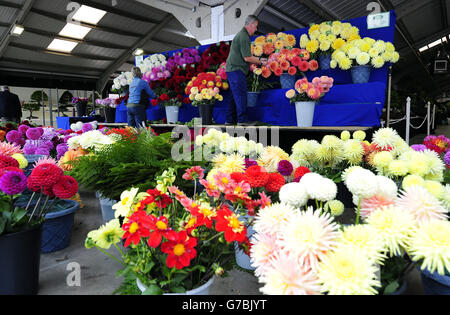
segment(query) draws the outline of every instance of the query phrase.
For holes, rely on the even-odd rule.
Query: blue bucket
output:
[[[320,55],[319,58],[319,63],[320,69],[324,70],[328,70],[330,69],[331,55],[332,54],[329,54],[325,55]]]
[[[260,93],[261,92],[248,92],[247,106],[250,107],[256,107],[258,105],[258,101]]]
[[[42,230],[41,253],[49,253],[61,250],[69,246],[70,244],[75,212],[81,207],[76,201],[70,200],[57,200],[52,206],[51,211],[46,214]],[[19,207],[25,208],[28,203],[23,200],[19,200],[15,205]],[[32,212],[37,202],[37,197],[35,197],[29,208],[29,212]],[[41,207],[35,211],[41,211]],[[41,206],[44,204],[41,200]]]
[[[439,275],[436,271],[435,273],[431,273],[426,269],[420,270],[423,288],[426,295],[450,295],[450,275]]]
[[[283,89],[293,89],[295,86],[296,78],[295,74],[294,76],[292,76],[287,73],[283,73],[280,77],[280,82],[282,90]]]
[[[368,83],[370,79],[371,71],[371,67],[366,65],[364,66],[356,66],[351,68],[352,79],[354,84],[361,84]]]

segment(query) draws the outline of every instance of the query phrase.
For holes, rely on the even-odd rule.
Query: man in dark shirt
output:
[[[232,42],[230,53],[227,60],[226,69],[232,95],[232,100],[228,106],[226,118],[227,120],[227,125],[233,124],[237,121],[238,125],[245,125],[252,124],[248,122],[247,107],[247,86],[246,77],[250,69],[250,64],[263,65],[267,65],[267,60],[252,56],[251,49],[251,41],[250,36],[253,36],[257,30],[259,22],[256,16],[251,15],[247,17],[244,28],[236,35]]]
[[[0,93],[0,117],[3,122],[11,122],[20,123],[22,115],[22,110],[20,101],[17,95],[10,92],[8,86],[2,86]]]

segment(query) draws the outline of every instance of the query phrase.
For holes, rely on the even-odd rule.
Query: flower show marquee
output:
[[[352,84],[351,72],[338,69],[322,70],[306,73],[309,80],[315,77],[325,75],[334,78],[335,84],[328,94],[324,97],[316,107],[313,126],[357,126],[370,127],[379,126],[382,113],[386,100],[386,90],[388,78],[389,64],[386,64],[382,69],[372,69],[370,82],[366,84]],[[297,126],[295,108],[284,95],[287,90],[277,89],[263,91],[259,103],[256,107],[248,109],[249,119],[253,121],[258,121],[277,126]],[[382,40],[393,43],[395,30],[396,18],[394,11],[390,11],[390,27],[368,29],[367,16],[343,21],[348,22],[359,28],[361,37],[370,37],[377,40]],[[230,91],[226,91],[222,102],[217,102],[214,107],[214,119],[216,123],[221,124],[225,123],[226,109],[230,100]],[[180,108],[179,118],[180,122],[189,122],[195,117],[199,117],[198,109],[188,104]],[[162,120],[165,116],[164,108],[154,107],[147,109],[148,120]],[[126,104],[121,104],[117,109],[116,122],[126,122]],[[302,34],[308,33],[308,28],[285,31],[296,36],[298,42]],[[200,55],[211,45],[199,46]],[[167,52],[169,57],[181,50]]]

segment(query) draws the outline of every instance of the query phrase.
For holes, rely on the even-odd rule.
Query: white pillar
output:
[[[433,108],[433,114],[432,127],[433,131],[435,128],[435,119],[436,109],[436,105],[434,105]]]
[[[429,101],[427,104],[427,135],[430,135],[431,121],[431,104]]]

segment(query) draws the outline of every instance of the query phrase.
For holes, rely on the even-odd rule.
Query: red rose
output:
[[[153,106],[157,106],[158,104],[158,100],[156,99],[152,99],[151,102],[152,107]]]

